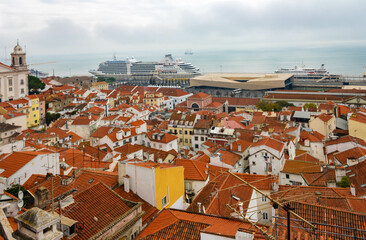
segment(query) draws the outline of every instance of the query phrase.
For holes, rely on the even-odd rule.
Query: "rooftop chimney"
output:
[[[350,191],[353,196],[356,196],[356,190],[354,185],[352,183],[350,186]]]
[[[201,207],[202,203],[200,202],[197,203],[198,207],[198,212],[201,213]]]
[[[123,175],[124,181],[124,191],[128,193],[130,191],[129,184],[129,177],[130,176],[126,175],[124,177]]]

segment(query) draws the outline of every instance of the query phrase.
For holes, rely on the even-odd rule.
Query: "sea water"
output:
[[[51,75],[54,73],[58,76],[91,75],[87,72],[91,69],[97,69],[100,62],[108,60],[112,60],[114,55],[120,60],[124,60],[128,57],[133,57],[138,60],[145,61],[159,61],[163,59],[165,54],[171,53],[174,58],[181,58],[186,62],[190,62],[201,70],[202,73],[216,72],[253,73],[271,73],[280,68],[291,68],[295,66],[302,67],[320,68],[321,64],[325,64],[325,68],[332,74],[351,74],[360,75],[366,71],[366,46],[364,47],[335,47],[313,48],[260,49],[248,50],[208,50],[192,49],[194,55],[184,55],[185,50],[145,51],[128,51],[99,53],[79,54],[47,55],[27,54],[27,62],[37,64],[29,67],[39,70],[47,72]],[[55,63],[46,63],[48,62],[57,62]]]

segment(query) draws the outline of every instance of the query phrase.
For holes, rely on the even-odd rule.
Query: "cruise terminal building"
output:
[[[193,93],[203,92],[216,97],[229,97],[252,98],[261,98],[267,90],[290,89],[293,81],[293,74],[287,74],[243,73],[212,73],[195,77],[190,79],[190,86],[187,90]]]

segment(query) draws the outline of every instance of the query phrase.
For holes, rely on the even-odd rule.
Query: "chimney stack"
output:
[[[202,203],[200,202],[197,203],[198,207],[198,212],[201,213],[201,207]]]
[[[350,188],[351,194],[354,196],[356,196],[356,190],[354,185],[352,184],[351,183]]]
[[[123,175],[124,183],[124,191],[128,193],[130,191],[129,182],[129,177],[130,176],[126,175],[124,177]]]

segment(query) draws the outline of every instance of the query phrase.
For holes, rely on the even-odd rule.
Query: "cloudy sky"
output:
[[[142,50],[157,49],[237,49],[294,47],[298,46],[309,47],[343,45],[362,46],[366,45],[366,33],[365,29],[366,17],[366,1],[361,0],[230,0],[75,0],[5,0],[0,2],[0,45],[1,49],[13,47],[17,39],[27,46],[27,51],[40,54],[97,53],[138,49]]]

